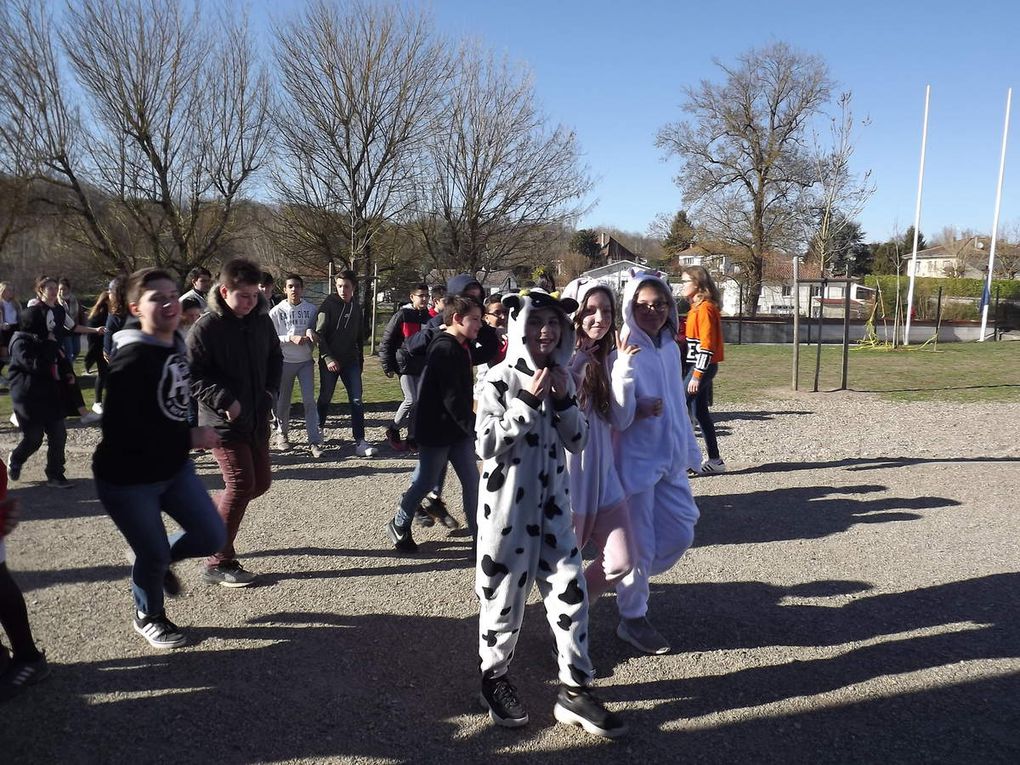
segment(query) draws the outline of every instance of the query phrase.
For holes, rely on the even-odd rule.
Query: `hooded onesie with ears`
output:
[[[670,569],[691,545],[699,512],[691,492],[686,469],[700,467],[701,455],[688,414],[682,374],[680,349],[675,340],[678,324],[677,306],[669,286],[654,272],[634,272],[624,290],[622,302],[623,320],[622,341],[642,348],[631,360],[635,389],[635,396],[628,399],[619,422],[619,431],[615,443],[616,463],[630,509],[631,537],[635,549],[634,568],[617,585],[617,605],[622,618],[644,617],[648,608],[649,578]],[[668,318],[656,338],[651,337],[636,324],[634,316],[636,297],[641,288],[648,285],[657,285],[668,298]],[[638,405],[646,399],[662,399],[662,415],[637,418]]]
[[[526,601],[533,584],[537,583],[557,645],[560,683],[576,687],[589,685],[593,675],[587,645],[588,602],[581,557],[573,530],[566,467],[566,452],[578,453],[587,441],[587,420],[577,407],[574,384],[567,374],[568,396],[559,402],[549,395],[539,400],[528,391],[537,368],[525,341],[525,326],[533,310],[552,307],[560,317],[561,337],[546,366],[558,365],[566,369],[574,347],[574,329],[565,314],[577,307],[573,300],[560,300],[536,288],[525,295],[506,295],[502,302],[509,312],[507,353],[504,361],[486,372],[476,418],[476,453],[484,460],[479,490],[476,589],[480,602],[479,662],[484,678],[495,678],[507,673],[524,617]]]
[[[586,579],[593,598],[605,590],[608,582],[615,582],[632,568],[628,516],[624,489],[616,469],[613,443],[614,431],[633,418],[634,380],[631,354],[618,354],[615,345],[602,362],[588,361],[588,355],[578,351],[573,356],[570,369],[576,388],[581,390],[589,363],[602,363],[609,386],[608,412],[602,413],[596,411],[591,401],[578,401],[589,423],[588,443],[582,451],[568,455],[567,467],[575,531],[582,549],[591,539],[599,552],[586,571]],[[612,288],[594,279],[581,278],[571,282],[562,290],[565,296],[576,297],[579,307],[574,317],[583,312],[588,297],[601,289],[612,304],[616,303]]]

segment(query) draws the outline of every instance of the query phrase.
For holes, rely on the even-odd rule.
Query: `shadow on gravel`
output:
[[[694,543],[697,547],[717,545],[758,543],[800,539],[815,539],[846,531],[854,525],[916,520],[922,516],[909,510],[923,510],[959,506],[959,501],[943,497],[927,497],[864,499],[852,498],[887,490],[886,485],[862,485],[831,487],[826,486],[783,488],[732,495],[700,495],[697,500],[701,512]]]
[[[902,593],[869,596],[860,582],[814,582],[787,589],[750,582],[654,587],[651,604],[656,623],[683,651],[678,657],[637,657],[613,636],[615,608],[607,600],[596,607],[590,632],[597,668],[638,661],[668,670],[641,674],[669,678],[602,687],[600,694],[626,715],[632,735],[618,746],[558,727],[563,738],[550,740],[555,674],[546,626],[537,605],[530,606],[514,665],[514,679],[531,713],[531,724],[519,731],[502,730],[485,723],[477,703],[476,619],[391,614],[348,616],[329,613],[283,612],[254,616],[232,628],[187,627],[195,646],[169,655],[152,654],[54,667],[53,677],[5,709],[5,736],[13,730],[18,744],[5,749],[5,762],[163,761],[235,763],[366,758],[398,762],[536,762],[532,745],[542,748],[541,761],[578,763],[733,762],[1016,761],[1020,673],[958,681],[957,662],[1017,657],[1020,647],[1020,623],[1016,619],[1020,574],[985,577]],[[836,656],[765,666],[741,650],[772,645],[837,647]],[[699,665],[701,651],[734,650],[734,671],[702,677],[676,668]],[[804,712],[777,711],[763,705],[841,690],[843,694],[801,702]],[[887,676],[922,672],[925,682],[905,682],[902,693],[891,693]],[[791,597],[835,597],[831,605],[783,605]],[[885,677],[881,694],[847,686]],[[739,718],[698,719],[717,712],[740,714]]]
[[[766,463],[761,465],[740,470],[728,470],[727,474],[736,475],[745,474],[786,472],[838,468],[845,468],[851,472],[884,469],[892,469],[927,464],[943,464],[950,465],[966,463],[975,464],[1020,463],[1020,457],[989,457],[920,458],[900,457],[854,458],[826,461],[803,461]]]
[[[770,421],[781,417],[811,415],[816,413],[815,411],[805,410],[787,410],[783,411],[760,411],[738,412],[730,411],[712,412],[712,418],[714,423],[733,421]]]

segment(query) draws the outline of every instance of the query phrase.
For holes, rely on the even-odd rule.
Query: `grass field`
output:
[[[926,348],[887,350],[852,350],[849,359],[849,390],[862,393],[875,393],[888,400],[964,402],[1020,402],[1020,342],[942,344],[936,352]],[[792,374],[792,347],[787,345],[730,345],[716,381],[715,398],[716,403],[738,403],[760,399],[772,389],[790,390]],[[396,404],[402,398],[397,378],[388,378],[381,372],[377,358],[367,358],[363,397],[366,404]],[[841,368],[840,347],[823,345],[819,389],[823,393],[839,389]],[[804,346],[801,350],[799,387],[802,392],[812,391],[816,348]],[[80,383],[87,404],[91,406],[93,399],[92,376],[84,374],[79,360]],[[7,417],[11,411],[10,397],[4,393],[0,398],[0,416]],[[340,404],[347,403],[343,387],[338,383],[335,401]],[[299,390],[295,384],[292,401],[300,403]]]

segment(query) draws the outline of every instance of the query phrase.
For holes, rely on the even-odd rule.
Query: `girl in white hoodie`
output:
[[[617,631],[619,637],[645,653],[658,654],[669,652],[670,644],[647,620],[649,578],[670,569],[691,545],[699,513],[690,488],[686,470],[700,468],[701,456],[689,419],[682,379],[680,349],[676,342],[678,319],[676,304],[669,287],[656,272],[634,272],[624,291],[622,306],[624,318],[621,339],[642,349],[640,353],[630,356],[636,395],[626,398],[615,443],[616,464],[627,498],[635,557],[633,568],[617,585],[617,603],[621,618]],[[618,356],[616,364],[626,363]]]
[[[632,344],[617,348],[615,296],[608,286],[594,279],[581,278],[573,281],[564,288],[564,296],[575,299],[579,306],[573,317],[577,340],[570,367],[578,394],[578,402],[590,425],[587,445],[581,452],[567,454],[567,467],[574,527],[579,547],[584,548],[590,541],[599,553],[585,570],[589,601],[593,602],[632,569],[632,557],[626,496],[615,465],[613,449],[613,430],[620,427],[624,417],[633,417],[634,381],[631,362],[640,349]]]

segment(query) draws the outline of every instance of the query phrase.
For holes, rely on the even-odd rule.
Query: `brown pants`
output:
[[[225,487],[215,498],[217,509],[226,526],[227,540],[224,548],[206,560],[206,565],[212,567],[235,559],[234,542],[249,502],[265,493],[271,485],[271,479],[268,437],[249,440],[226,441],[219,447],[212,450],[223,476]]]

